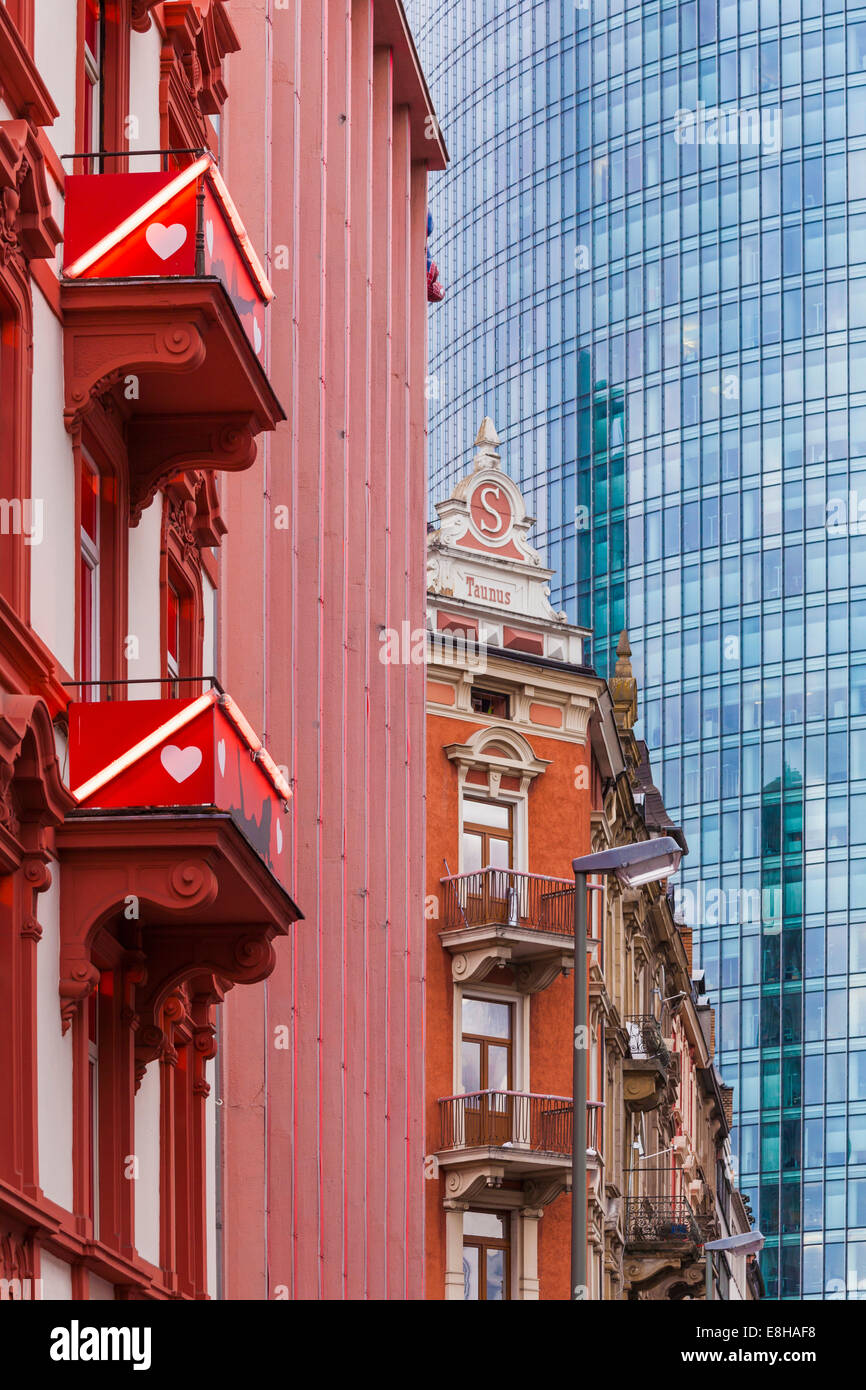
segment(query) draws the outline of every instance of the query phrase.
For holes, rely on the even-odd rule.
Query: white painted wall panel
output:
[[[115,1290],[112,1284],[91,1273],[89,1276],[89,1296],[91,1301],[114,1301],[115,1295]]]
[[[202,675],[209,676],[217,674],[216,625],[217,605],[217,593],[205,573],[202,577],[204,622]]]
[[[146,33],[131,32],[130,55],[130,88],[128,134],[130,150],[158,150],[160,146],[160,128],[158,102],[160,48],[161,42],[157,26],[153,23]],[[138,157],[130,161],[130,169],[135,172],[160,170],[160,161],[158,155]]]
[[[128,633],[137,639],[138,659],[129,661],[128,673],[130,681],[139,677],[156,677],[160,675],[160,599],[159,576],[162,495],[158,494],[143,514],[137,527],[129,529],[129,614]],[[159,698],[161,687],[156,684],[130,686],[130,698],[149,699]]]
[[[42,1250],[40,1258],[43,1300],[71,1300],[72,1296],[71,1266],[48,1252]]]
[[[147,1068],[135,1098],[135,1153],[138,1160],[138,1175],[135,1192],[135,1244],[140,1255],[155,1265],[159,1265],[159,1241],[160,1229],[159,1214],[160,1184],[159,1180],[160,1154],[159,1122],[160,1114],[160,1072],[158,1063],[151,1063]]]
[[[77,5],[70,0],[35,0],[34,10],[35,32],[34,54],[37,67],[60,114],[47,132],[58,155],[63,155],[75,152],[74,140],[75,122],[75,83],[77,68]]]
[[[61,869],[56,864],[52,866],[52,886],[38,897],[38,917],[43,933],[37,949],[37,1046],[38,1094],[39,1181],[45,1195],[69,1211],[73,1205],[73,1180],[72,1159],[73,1125],[72,1083],[73,1073],[72,1031],[62,1034],[58,987],[59,979],[60,939],[59,913]]]
[[[216,1166],[217,1158],[216,1135],[216,1087],[217,1075],[215,1058],[205,1062],[205,1077],[211,1089],[206,1101],[205,1111],[206,1163],[207,1191],[206,1197],[207,1245],[207,1290],[212,1299],[217,1296],[217,1268],[216,1185],[217,1179]]]

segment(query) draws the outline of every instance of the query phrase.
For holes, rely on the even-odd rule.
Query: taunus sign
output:
[[[71,787],[81,809],[192,810],[226,812],[281,885],[288,888],[288,859],[283,826],[283,811],[291,796],[290,787],[231,698],[213,690],[193,700],[155,700],[97,703],[72,703],[69,712],[69,762]]]
[[[222,282],[257,356],[261,357],[264,340],[264,308],[274,295],[223,180],[212,158],[205,154],[180,171],[68,176],[65,183],[64,274],[66,279],[120,279],[150,277],[214,277]]]

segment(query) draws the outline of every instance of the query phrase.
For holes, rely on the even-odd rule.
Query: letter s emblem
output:
[[[501,495],[501,488],[497,485],[486,485],[479,491],[479,499],[483,509],[493,520],[495,525],[491,525],[485,520],[480,521],[480,529],[495,536],[500,534],[504,530],[505,519],[491,504],[487,499],[491,495],[498,499]]]

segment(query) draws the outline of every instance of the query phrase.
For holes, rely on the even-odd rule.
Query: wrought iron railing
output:
[[[574,923],[574,885],[572,881],[489,867],[476,872],[442,878],[444,931],[491,925],[507,925],[573,937]]]
[[[652,1016],[636,1015],[627,1017],[625,1022],[629,1040],[629,1052],[632,1059],[637,1060],[657,1059],[666,1067],[670,1066],[671,1057],[662,1035],[660,1023]]]
[[[487,1090],[440,1099],[441,1148],[445,1150],[478,1147],[501,1147],[564,1155],[571,1154],[573,1109],[571,1098],[537,1095],[516,1092]],[[589,1102],[587,1108],[587,1150],[596,1153],[601,1151],[603,1102]]]
[[[652,1244],[676,1240],[698,1244],[703,1240],[700,1229],[688,1201],[684,1197],[661,1196],[642,1196],[627,1199],[625,1205],[625,1244]]]

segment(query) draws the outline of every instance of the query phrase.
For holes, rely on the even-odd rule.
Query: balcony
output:
[[[649,1169],[632,1169],[628,1175],[628,1192],[634,1193],[642,1189],[641,1195],[628,1196],[624,1205],[625,1276],[632,1294],[671,1299],[700,1296],[703,1277],[701,1250],[704,1235],[687,1197],[670,1191],[679,1181],[677,1174],[669,1168]]]
[[[265,978],[276,963],[273,942],[301,916],[288,891],[291,880],[288,838],[282,827],[290,788],[232,699],[216,687],[195,698],[71,704],[69,711],[69,779],[75,804],[57,835],[61,864],[61,1014],[65,1031],[98,978],[95,954],[113,956],[120,947],[138,960],[135,1012],[140,1022],[135,1053],[144,1066],[161,1045],[162,1009],[170,992],[183,982],[214,977],[219,990]]]
[[[65,339],[64,357],[67,427],[73,432],[95,410],[103,409],[124,438],[128,459],[128,504],[134,525],[162,482],[183,471],[205,469],[241,470],[255,460],[255,437],[285,417],[264,369],[265,310],[274,295],[213,158],[204,153],[183,169],[143,173],[75,175],[66,178],[64,268],[61,290]]]
[[[688,1201],[684,1198],[670,1198],[643,1197],[627,1200],[626,1205],[626,1245],[631,1249],[645,1249],[656,1250],[667,1243],[698,1245],[702,1242],[701,1232]]]
[[[458,1186],[472,1185],[474,1195],[486,1188],[499,1188],[503,1181],[521,1181],[534,1189],[533,1205],[540,1191],[549,1192],[546,1202],[570,1185],[573,1110],[572,1099],[565,1097],[490,1090],[440,1098],[440,1165],[450,1170],[449,1189],[455,1196]],[[587,1103],[587,1156],[590,1167],[600,1165],[603,1102]]]
[[[572,969],[574,953],[573,920],[574,906],[574,881],[488,867],[478,872],[442,878],[444,924],[439,936],[443,945],[452,955],[452,971],[455,982],[478,983],[497,967],[512,966],[518,987],[530,994],[546,987],[564,970]]]
[[[629,1051],[623,1062],[624,1095],[626,1107],[633,1112],[646,1112],[658,1107],[671,1083],[676,1081],[678,1073],[674,1060],[663,1039],[658,1021],[652,1016],[629,1016],[625,1022],[629,1043]]]

